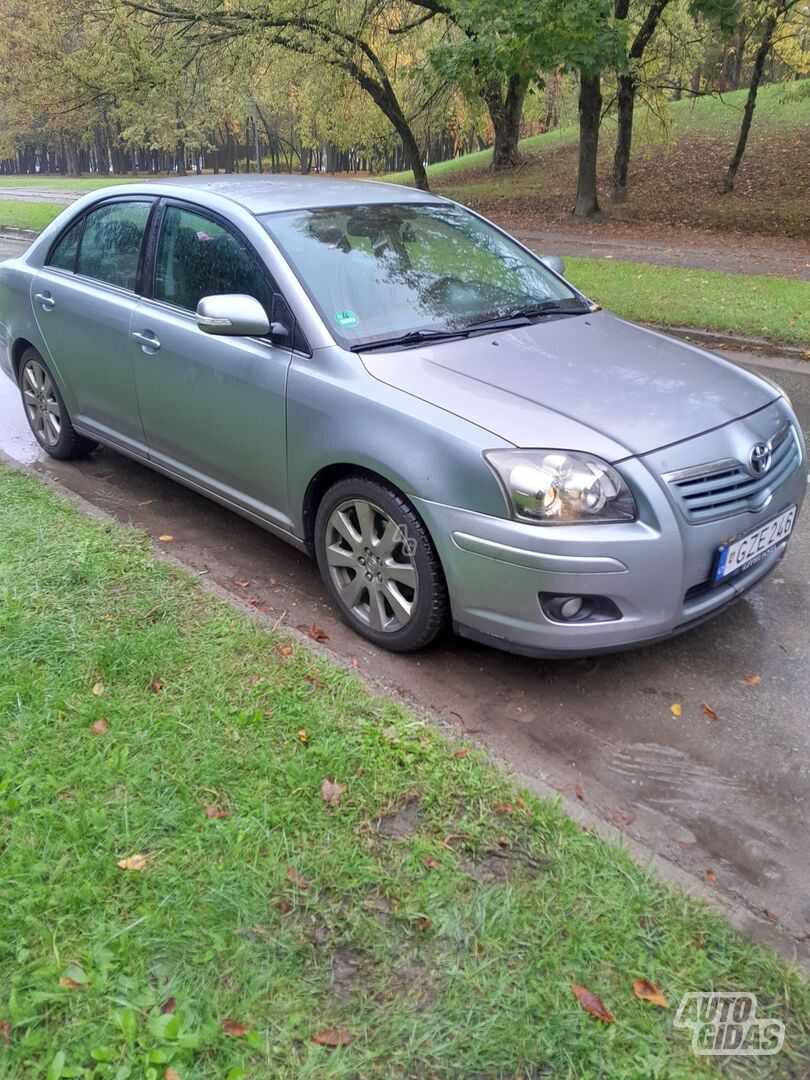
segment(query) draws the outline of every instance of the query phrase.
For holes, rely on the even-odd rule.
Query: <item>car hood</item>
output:
[[[641,455],[700,434],[758,410],[780,395],[768,383],[720,357],[600,311],[588,315],[541,321],[518,329],[399,351],[361,353],[364,365],[375,378],[465,418],[516,446],[585,449],[613,461],[629,455]]]

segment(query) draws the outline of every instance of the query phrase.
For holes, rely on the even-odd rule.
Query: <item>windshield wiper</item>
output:
[[[467,337],[470,329],[465,327],[456,329],[440,330],[420,330],[410,331],[401,335],[389,338],[374,340],[370,342],[350,346],[351,351],[359,352],[390,347],[416,345],[427,342]]]
[[[551,300],[543,303],[513,310],[504,315],[503,320],[522,318],[532,319],[548,315],[570,315],[574,316],[589,313],[590,309],[587,305],[578,301],[576,307],[567,306],[571,301],[560,303]]]

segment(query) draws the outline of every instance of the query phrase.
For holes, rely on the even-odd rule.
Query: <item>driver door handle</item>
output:
[[[160,348],[160,342],[152,331],[147,330],[145,331],[134,331],[131,335],[132,339],[138,343],[142,348],[144,352],[151,353],[157,352]]]
[[[55,305],[55,301],[50,292],[45,291],[40,293],[35,294],[34,298],[37,303],[39,303],[44,311],[49,311],[53,309]]]

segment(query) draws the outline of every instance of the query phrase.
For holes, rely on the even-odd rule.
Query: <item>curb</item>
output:
[[[700,879],[602,819],[576,799],[558,791],[543,780],[510,767],[482,744],[477,743],[494,765],[509,776],[520,786],[557,805],[584,830],[591,832],[625,853],[642,869],[654,873],[658,880],[690,899],[701,901],[725,918],[731,927],[744,936],[777,952],[786,963],[810,979],[810,946],[735,897],[721,894]],[[181,560],[150,541],[149,547],[154,557],[194,577],[204,591],[272,631],[281,632],[320,657],[361,679],[379,696],[388,696],[390,689],[383,680],[358,673],[338,654],[311,639],[301,631],[283,623],[287,611],[278,619],[273,619],[215,582],[199,577]],[[17,461],[0,449],[0,462],[10,468],[36,478],[51,490],[74,505],[86,517],[123,527],[116,518],[65,487],[56,479]],[[424,708],[409,702],[405,707],[423,721],[440,729],[447,738],[459,741],[459,731]]]
[[[646,321],[640,324],[657,331],[679,337],[702,346],[716,349],[725,348],[749,352],[763,352],[773,356],[782,356],[805,362],[810,361],[810,349],[800,346],[764,338],[749,337],[705,329],[669,325]]]
[[[33,241],[41,234],[38,230],[20,228],[15,226],[0,226],[0,238],[5,239],[24,240]]]

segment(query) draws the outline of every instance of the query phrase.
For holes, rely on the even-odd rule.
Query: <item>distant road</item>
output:
[[[4,200],[27,201],[51,203],[62,205],[68,205],[81,197],[86,192],[80,191],[68,191],[32,185],[28,186],[10,186],[6,187],[0,186],[0,199]]]

